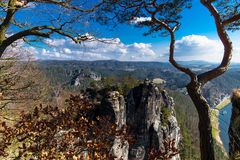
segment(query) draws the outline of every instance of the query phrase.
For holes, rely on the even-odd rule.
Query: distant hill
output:
[[[44,71],[50,80],[52,85],[64,85],[71,88],[75,87],[71,86],[74,75],[76,78],[76,72],[83,70],[87,72],[92,72],[102,77],[118,77],[131,76],[139,80],[160,78],[166,81],[166,87],[172,90],[177,90],[185,94],[186,94],[185,86],[189,81],[189,77],[181,72],[177,70],[168,63],[162,62],[125,62],[112,60],[108,61],[56,61],[51,60],[47,61],[37,61],[42,71]],[[225,97],[230,95],[233,88],[240,87],[240,64],[233,64],[227,72],[221,76],[214,80],[210,82],[206,85],[204,90],[204,94],[211,105],[214,106],[218,103]],[[199,73],[209,70],[217,66],[215,64],[202,61],[190,61],[188,62],[179,62],[182,64],[192,69],[194,72]],[[85,84],[84,88],[90,84]],[[89,82],[89,80],[86,81]]]

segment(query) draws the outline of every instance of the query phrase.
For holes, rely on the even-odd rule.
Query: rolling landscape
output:
[[[183,130],[182,131],[183,136],[182,149],[181,153],[185,159],[199,159],[200,157],[198,147],[199,140],[195,136],[199,134],[197,131],[197,122],[198,124],[197,112],[194,108],[192,103],[187,94],[185,87],[189,80],[189,78],[171,66],[170,64],[161,62],[128,62],[111,60],[109,61],[40,61],[36,62],[41,70],[47,77],[52,87],[52,90],[61,90],[62,93],[58,94],[59,97],[64,96],[68,93],[73,92],[77,94],[85,90],[99,90],[102,88],[110,87],[114,90],[117,90],[123,93],[123,95],[127,95],[129,90],[145,80],[153,81],[155,84],[168,91],[173,98],[176,104],[175,108],[178,121]],[[230,99],[233,89],[238,88],[240,84],[240,64],[233,64],[227,73],[207,84],[203,91],[204,95],[211,105],[212,109],[214,109],[226,99]],[[230,116],[224,115],[223,113],[225,105],[219,114],[213,113],[213,119],[217,119],[214,123],[220,123],[220,128],[215,128],[219,135],[214,135],[221,137],[220,140],[215,137],[216,145],[219,159],[224,159],[228,151],[228,145],[229,141],[228,134],[228,129],[230,121]],[[214,67],[217,64],[201,61],[193,61],[191,62],[182,62],[190,68],[194,68],[198,72],[203,72]],[[231,107],[228,111],[229,115],[231,112]],[[92,73],[96,76],[91,77]],[[48,99],[54,99],[54,93],[53,97]],[[187,128],[191,130],[185,130],[184,128]],[[225,104],[227,106],[229,102]]]
[[[158,62],[125,62],[117,61],[111,60],[113,61],[95,61],[91,62],[87,61],[41,61],[37,62],[40,68],[47,76],[50,80],[51,84],[55,85],[55,86],[59,85],[66,88],[83,89],[90,87],[91,82],[97,82],[106,79],[111,79],[116,80],[126,77],[130,77],[135,79],[139,81],[143,81],[145,79],[153,80],[158,78],[163,80],[164,82],[163,86],[171,90],[177,91],[181,93],[187,95],[185,87],[189,81],[188,77],[182,73],[178,71],[168,63]],[[239,75],[240,77],[240,65],[236,64],[233,64],[227,73],[216,79],[208,83],[204,89],[203,93],[213,108],[217,106],[225,98],[229,98],[231,94],[233,89],[238,88],[240,84]],[[197,73],[201,73],[214,67],[215,65],[214,63],[202,62],[193,62],[186,62],[187,67],[195,69]],[[76,85],[77,78],[82,72],[87,75],[93,73],[101,77],[99,80],[96,80],[87,76],[82,76],[82,84],[80,83]]]
[[[240,24],[240,0],[235,0],[0,0],[0,160],[240,160],[240,40],[239,36]]]

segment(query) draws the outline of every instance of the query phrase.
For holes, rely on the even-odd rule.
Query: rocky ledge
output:
[[[129,144],[127,140],[121,139],[120,137],[116,137],[114,144],[112,148],[112,153],[116,158],[114,159],[119,160],[121,159],[126,160],[144,160],[149,159],[149,153],[153,150],[157,150],[163,152],[170,149],[166,148],[165,141],[166,139],[174,141],[174,147],[178,148],[180,142],[181,136],[179,127],[175,116],[174,103],[173,99],[168,96],[167,92],[156,86],[151,82],[145,81],[144,83],[132,89],[129,93],[125,101],[122,95],[115,91],[109,93],[105,101],[112,108],[114,112],[115,120],[118,130],[125,126],[127,126],[130,134],[134,137],[134,142]],[[179,153],[170,158],[176,160],[180,159]]]

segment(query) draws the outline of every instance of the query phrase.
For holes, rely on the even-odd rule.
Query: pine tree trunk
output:
[[[3,54],[6,49],[6,47],[2,45],[0,45],[0,58],[2,58]]]
[[[212,134],[212,129],[210,117],[210,107],[208,103],[204,97],[202,95],[200,83],[196,82],[195,83],[191,82],[192,83],[188,84],[187,89],[188,93],[197,109],[199,117],[199,124],[198,124],[200,135],[200,144],[201,156],[201,160],[215,160],[214,149],[214,144]]]

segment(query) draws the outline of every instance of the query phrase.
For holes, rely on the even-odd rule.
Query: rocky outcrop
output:
[[[132,89],[129,93],[126,99],[126,106],[123,98],[118,92],[110,92],[107,100],[112,107],[114,111],[115,115],[115,121],[119,130],[125,125],[127,125],[130,133],[135,139],[133,144],[128,144],[127,141],[123,141],[117,136],[115,140],[112,149],[112,154],[116,157],[116,160],[121,159],[125,160],[129,159],[140,160],[144,160],[149,159],[148,156],[150,149],[165,150],[164,141],[166,139],[170,139],[175,141],[175,146],[178,147],[180,140],[180,130],[175,116],[174,105],[173,99],[169,97],[165,91],[157,87],[151,82],[145,81],[144,83]],[[179,155],[175,155],[177,156],[172,157],[172,160],[180,159]]]
[[[74,71],[76,72],[71,81],[71,85],[77,86],[81,86],[82,84],[83,83],[83,84],[87,82],[83,82],[86,81],[90,81],[88,80],[90,79],[94,81],[100,81],[102,79],[101,75],[98,75],[97,73],[90,71],[86,72],[88,71],[84,71],[83,69],[80,71]]]
[[[118,91],[109,92],[109,93],[107,97],[104,101],[104,104],[107,104],[107,106],[112,108],[114,112],[114,114],[115,122],[117,126],[116,130],[121,130],[125,125],[126,127],[126,107],[124,97],[117,92]],[[114,159],[121,160],[128,160],[128,158],[129,144],[127,140],[121,138],[123,137],[119,136],[116,136],[111,150],[111,154],[115,157],[117,157]]]
[[[108,101],[112,107],[113,110],[115,115],[115,121],[117,125],[117,129],[121,129],[125,124],[126,126],[126,108],[125,101],[123,96],[118,93],[120,92],[114,91],[112,92],[110,92],[108,96]]]
[[[167,138],[169,138],[176,141],[176,147],[179,143],[180,139],[180,129],[178,125],[175,117],[174,108],[173,109],[174,104],[173,99],[168,96],[166,92],[157,87],[152,83],[145,81],[145,83],[138,86],[131,90],[128,96],[127,103],[127,124],[136,138],[136,142],[132,145],[130,145],[130,152],[129,157],[133,159],[143,160],[144,159],[148,159],[148,153],[151,147],[159,150],[160,148],[164,149],[163,141]],[[179,159],[178,155],[171,159]]]
[[[240,158],[240,89],[233,91],[232,100],[231,98],[233,108],[232,109],[232,115],[230,124],[229,129],[229,136],[230,140],[229,147],[229,154],[232,159],[235,159],[236,157]]]

